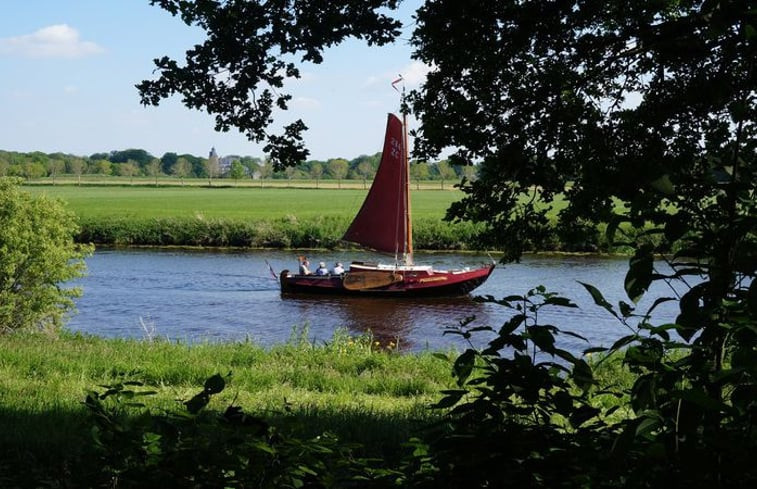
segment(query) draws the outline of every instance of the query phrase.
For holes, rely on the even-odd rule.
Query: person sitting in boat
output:
[[[321,276],[325,276],[329,275],[329,271],[324,262],[320,262],[318,268],[317,267],[315,274]]]
[[[302,275],[310,275],[311,273],[309,269],[309,262],[307,258],[305,257],[300,257],[299,274]]]
[[[345,271],[341,262],[336,262],[332,272],[332,274],[336,275],[340,275],[344,274]]]

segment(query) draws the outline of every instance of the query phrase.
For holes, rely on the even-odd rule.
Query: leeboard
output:
[[[390,271],[384,272],[350,272],[346,274],[343,280],[343,285],[346,290],[362,290],[371,289],[388,286],[394,283],[401,282],[403,279],[402,275]]]

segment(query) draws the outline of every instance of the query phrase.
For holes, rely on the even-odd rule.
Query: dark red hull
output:
[[[338,276],[291,275],[286,269],[280,275],[281,293],[331,294],[336,295],[426,297],[458,296],[467,294],[486,281],[496,266],[490,265],[478,269],[453,271],[434,271],[430,269],[401,269],[397,271],[403,278],[399,281],[383,286],[358,289],[345,287],[345,279],[353,270],[344,275]],[[366,269],[358,269],[359,273],[372,273]],[[385,274],[386,270],[376,270],[376,273]]]

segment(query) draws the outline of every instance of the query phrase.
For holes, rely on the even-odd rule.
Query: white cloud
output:
[[[408,87],[416,88],[425,82],[427,74],[432,70],[431,66],[425,64],[420,61],[415,60],[405,67],[401,73],[404,80]]]
[[[42,28],[31,34],[14,37],[0,39],[0,54],[13,55],[35,58],[79,58],[104,52],[104,49],[95,43],[81,40],[77,30],[65,24],[60,24]]]
[[[73,85],[68,85],[64,87],[64,93],[69,94],[74,94],[79,92],[78,87]]]

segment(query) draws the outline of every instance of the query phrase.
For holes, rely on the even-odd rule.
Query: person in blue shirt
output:
[[[320,276],[324,276],[329,275],[329,271],[324,262],[320,262],[318,267],[316,270],[315,274]]]

